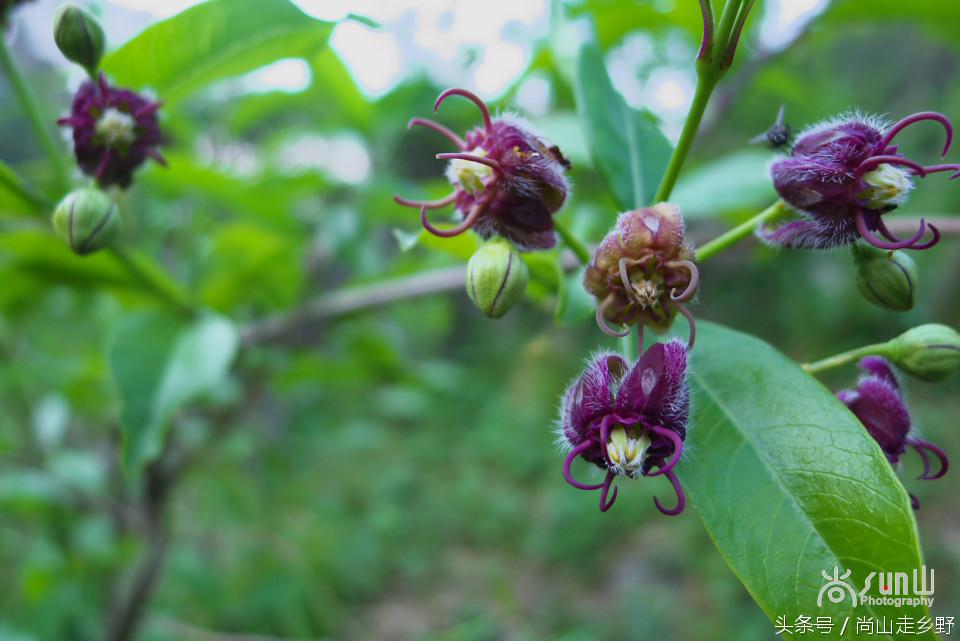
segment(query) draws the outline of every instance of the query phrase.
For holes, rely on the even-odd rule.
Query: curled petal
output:
[[[917,510],[920,508],[920,502],[918,498],[912,493],[908,493],[910,500],[912,509]]]
[[[671,430],[658,426],[653,426],[648,429],[656,435],[670,440],[673,446],[673,453],[669,462],[654,472],[649,472],[646,476],[659,476],[667,473],[671,471],[679,461],[682,455],[684,444],[678,434]]]
[[[875,247],[886,250],[911,249],[923,249],[931,247],[939,240],[939,231],[934,227],[930,226],[935,236],[934,240],[920,247],[914,245],[922,238],[926,231],[927,225],[924,219],[920,219],[920,227],[917,233],[912,237],[908,239],[891,242],[884,241],[873,234],[868,228],[863,210],[859,209],[855,215],[856,229],[864,240]]]
[[[485,202],[477,202],[472,208],[462,223],[454,228],[441,230],[433,226],[427,218],[427,207],[421,206],[421,221],[423,226],[427,231],[436,236],[446,238],[457,236],[467,231],[476,224],[480,217],[485,206]]]
[[[439,109],[440,105],[449,97],[453,95],[458,95],[466,98],[473,102],[478,107],[481,112],[487,134],[491,134],[493,125],[489,109],[484,101],[474,93],[465,89],[459,88],[452,88],[444,91],[439,95],[435,103],[434,108],[435,113]]]
[[[920,439],[911,439],[907,442],[913,446],[924,462],[924,473],[917,478],[924,480],[935,480],[944,476],[947,472],[949,468],[949,461],[945,452],[939,447],[927,441]],[[940,462],[940,468],[932,477],[929,473],[930,469],[929,461],[926,451],[933,453]]]
[[[497,171],[501,170],[501,165],[495,159],[468,153],[454,152],[442,153],[436,155],[436,158],[446,160],[459,159],[474,162],[488,166]]]
[[[714,20],[711,3],[711,0],[699,0],[703,23],[703,35],[701,45],[697,55],[697,60],[704,60],[709,56],[713,45],[713,40]]]
[[[421,118],[412,118],[408,123],[407,128],[409,129],[417,125],[428,128],[442,135],[455,144],[459,149],[464,150],[467,146],[464,140],[451,130],[444,126],[432,120]]]
[[[950,177],[953,179],[960,176],[960,164],[947,163],[949,164],[941,164],[926,166],[923,168],[927,174],[949,171],[954,171],[959,172]]]
[[[937,112],[928,111],[926,112],[919,112],[906,117],[894,124],[887,132],[881,140],[878,146],[885,149],[901,130],[914,123],[925,120],[932,120],[938,122],[944,127],[946,134],[946,138],[941,157],[945,156],[948,152],[952,143],[953,135],[953,129],[950,120],[942,114]]]
[[[602,484],[600,500],[600,512],[607,512],[613,505],[618,495],[618,488],[613,486],[613,492],[608,501],[607,497],[615,475],[612,471],[608,471],[604,483]]]
[[[610,438],[610,433],[612,425],[617,420],[612,416],[608,415],[603,418],[600,425],[600,434],[601,454],[603,458],[609,466],[610,462],[607,448]]]
[[[693,348],[696,336],[696,330],[694,317],[687,307],[683,304],[679,302],[674,302],[673,305],[677,310],[680,313],[686,318],[689,324],[689,336],[687,345],[687,349],[690,350]]]
[[[887,164],[905,166],[911,169],[918,175],[922,177],[926,176],[927,170],[920,164],[899,155],[876,155],[866,159],[855,169],[855,177],[859,180],[867,173],[875,169],[882,164]]]
[[[107,147],[104,151],[95,173],[95,176],[98,180],[102,179],[113,157],[113,151]]]
[[[686,501],[684,492],[678,479],[672,470],[670,470],[664,473],[670,481],[675,491],[677,498],[677,505],[673,508],[669,510],[663,507],[658,498],[654,497],[653,501],[658,510],[665,515],[672,516],[678,515],[684,511]]]
[[[610,294],[597,308],[595,316],[596,322],[600,329],[609,336],[613,337],[622,338],[630,334],[629,326],[620,333],[610,327],[606,321],[605,312],[615,301],[614,295]]]
[[[665,266],[669,268],[682,267],[686,268],[689,272],[690,276],[690,281],[687,287],[678,295],[675,288],[671,290],[670,297],[672,301],[679,302],[688,301],[695,296],[699,286],[700,278],[699,268],[691,261],[687,260],[665,262]]]
[[[930,241],[922,244],[913,244],[907,249],[916,250],[923,250],[928,249],[934,246],[939,242],[941,235],[938,228],[935,225],[927,223],[926,226],[931,232],[933,236]],[[886,226],[881,216],[878,220],[878,228],[885,237],[894,242],[898,242],[898,240]],[[921,230],[923,227],[924,220],[921,219]]]
[[[571,469],[572,463],[576,458],[595,444],[594,440],[585,440],[569,452],[564,462],[563,473],[564,478],[569,484],[578,489],[590,491],[603,488],[606,483],[595,484],[591,485],[582,483],[578,481],[573,477]]]
[[[418,201],[406,199],[398,195],[394,195],[394,201],[398,204],[409,207],[428,209],[439,209],[454,203],[457,195],[456,191],[448,196],[439,200],[427,201]]]

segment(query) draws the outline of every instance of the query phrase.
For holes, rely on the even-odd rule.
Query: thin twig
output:
[[[452,267],[439,269],[371,284],[343,289],[315,298],[289,314],[282,314],[253,323],[242,330],[242,340],[245,345],[281,341],[311,328],[328,319],[395,302],[464,288],[466,267],[459,265]]]

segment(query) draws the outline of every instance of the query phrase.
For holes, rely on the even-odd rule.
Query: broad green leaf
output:
[[[216,80],[239,75],[282,59],[308,57],[324,46],[333,26],[307,16],[287,0],[210,0],[153,25],[105,58],[102,69],[118,84],[138,89],[151,88],[166,102],[173,103],[184,98],[194,91]]]
[[[184,404],[211,392],[224,383],[238,347],[237,332],[233,325],[222,317],[207,315],[190,322],[160,313],[141,313],[128,317],[120,326],[110,351],[109,360],[122,401],[121,418],[124,432],[124,459],[128,469],[135,469],[154,458],[161,450],[170,416]]]
[[[627,210],[651,204],[673,149],[649,112],[632,110],[612,85],[599,50],[593,45],[587,44],[581,50],[578,63],[576,94],[577,107],[594,166],[603,178],[611,194],[622,209]]]
[[[301,241],[297,236],[279,233],[261,227],[240,223],[219,228],[213,239],[207,267],[201,286],[203,302],[216,310],[229,311],[242,304],[265,304],[269,307],[288,307],[298,298],[303,284],[303,271],[301,267],[302,250]]]
[[[580,268],[566,274],[558,261],[558,290],[557,303],[554,313],[554,320],[562,325],[575,325],[594,315],[596,307],[596,301],[583,286],[583,277],[585,268]]]
[[[686,218],[699,218],[716,217],[750,208],[764,208],[777,197],[769,171],[771,153],[762,151],[742,151],[713,160],[684,174],[677,183],[671,199],[680,206]]]
[[[43,195],[31,188],[12,168],[0,161],[0,218],[8,216],[19,216],[46,213],[52,206]]]
[[[771,620],[782,614],[791,622],[799,615],[843,617],[879,617],[928,616],[924,607],[853,606],[849,597],[834,605],[824,598],[822,608],[817,607],[818,594],[826,582],[820,572],[851,571],[850,582],[859,593],[870,571],[911,572],[922,565],[918,536],[907,493],[881,451],[856,418],[824,386],[762,340],[708,323],[701,323],[691,369],[693,411],[689,460],[685,461],[679,474],[712,539],[739,579]],[[839,624],[833,635],[816,635],[820,638],[839,638]],[[879,597],[876,577],[871,594]]]

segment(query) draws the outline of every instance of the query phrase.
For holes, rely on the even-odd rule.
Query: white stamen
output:
[[[102,137],[108,147],[126,146],[132,144],[136,139],[135,127],[137,122],[131,115],[114,108],[107,108],[96,123],[96,133]]]
[[[452,159],[449,164],[446,173],[448,179],[451,183],[460,185],[464,190],[473,195],[477,195],[483,191],[485,181],[493,175],[493,169],[487,165],[463,159]],[[482,157],[487,156],[487,151],[479,146],[467,153]]]
[[[642,433],[638,436],[630,435],[624,426],[618,425],[611,432],[607,446],[607,454],[611,465],[610,469],[614,474],[627,476],[632,479],[641,475],[646,453],[652,442],[647,435]]]

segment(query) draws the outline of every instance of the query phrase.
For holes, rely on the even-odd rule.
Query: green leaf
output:
[[[310,56],[324,46],[333,26],[307,16],[287,0],[210,0],[164,21],[155,24],[105,58],[102,68],[118,84],[138,89],[150,87],[167,103],[173,103],[184,98],[194,91],[217,80],[242,74],[284,58],[302,58]]]
[[[576,95],[577,106],[594,166],[603,178],[611,194],[622,209],[627,210],[651,204],[658,185],[664,173],[672,151],[672,146],[662,133],[649,112],[632,110],[613,86],[606,71],[600,51],[593,45],[587,44],[581,50],[578,63]]]
[[[15,171],[0,160],[0,217],[29,215],[34,214],[42,214],[52,210],[53,204],[48,201],[45,196],[31,188]]]
[[[768,152],[754,150],[739,152],[713,160],[684,174],[678,182],[672,196],[671,200],[680,206],[686,219],[716,217],[738,211],[765,207],[777,197],[769,171],[772,154]]]
[[[211,392],[224,383],[238,347],[237,332],[233,325],[222,317],[207,315],[190,322],[164,314],[151,312],[129,316],[120,326],[109,355],[109,360],[122,400],[121,418],[124,431],[124,460],[128,469],[137,469],[157,456],[162,446],[170,417],[181,406]]]
[[[824,598],[820,609],[816,599],[825,582],[821,570],[832,574],[834,567],[853,572],[849,580],[859,593],[870,571],[911,572],[922,565],[918,536],[907,494],[881,450],[857,420],[827,389],[783,355],[759,339],[708,323],[701,323],[691,369],[693,411],[689,460],[682,465],[681,478],[709,533],[729,565],[770,619],[784,614],[790,622],[800,615],[815,616],[888,618],[929,616],[926,607],[859,606],[854,610],[849,597],[835,605]],[[871,594],[879,597],[875,578]]]
[[[559,260],[556,264],[558,272],[558,290],[557,303],[554,314],[555,321],[562,325],[575,325],[594,315],[596,307],[596,300],[586,290],[583,285],[584,267],[579,268],[568,274],[564,272]]]

